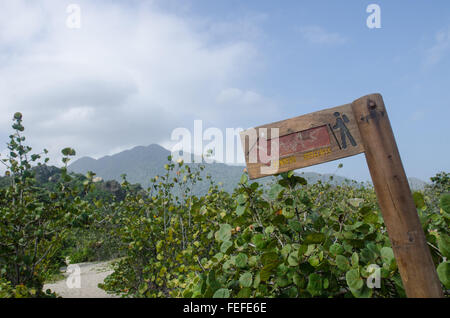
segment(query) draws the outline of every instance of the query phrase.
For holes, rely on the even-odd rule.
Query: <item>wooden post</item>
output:
[[[364,146],[366,158],[383,217],[388,233],[406,293],[408,297],[443,297],[443,293],[417,212],[410,189],[383,100],[381,94],[373,94],[359,98],[351,104]]]

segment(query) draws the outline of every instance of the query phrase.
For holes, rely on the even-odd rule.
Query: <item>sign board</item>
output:
[[[249,178],[254,179],[270,175],[310,166],[358,154],[364,152],[358,127],[353,114],[351,104],[344,105],[273,123],[264,125],[241,132],[241,142],[245,157]]]
[[[382,96],[378,94],[372,94],[360,98],[348,104],[246,130],[240,134],[249,177],[253,179],[314,165],[350,156],[364,152],[379,204],[406,292],[409,297],[443,297],[443,293],[411,193]]]

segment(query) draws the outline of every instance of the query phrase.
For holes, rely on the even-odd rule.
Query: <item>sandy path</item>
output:
[[[110,262],[102,262],[98,263],[87,263],[73,264],[79,266],[80,271],[80,288],[73,287],[69,289],[70,281],[67,285],[67,279],[59,281],[55,283],[44,285],[44,291],[50,289],[55,292],[60,296],[64,298],[116,298],[117,296],[107,294],[106,292],[98,287],[98,284],[103,282],[106,277],[113,272],[110,267]],[[74,271],[70,273],[64,273],[65,276],[73,275]],[[69,280],[72,282],[75,280]]]

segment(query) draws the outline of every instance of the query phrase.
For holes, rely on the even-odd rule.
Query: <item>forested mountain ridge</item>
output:
[[[120,201],[125,197],[126,192],[118,181],[114,180],[105,180],[100,177],[94,177],[95,183],[94,181],[95,186],[93,190],[88,193],[85,198],[88,199],[102,199],[108,201]],[[60,181],[62,173],[61,169],[54,166],[41,165],[31,168],[34,174],[35,186],[52,191],[56,191],[57,186]],[[89,179],[83,174],[73,172],[71,173],[72,179],[70,185],[74,187],[83,188],[83,183]],[[9,186],[10,182],[10,177],[4,176],[0,178],[0,188]],[[142,187],[138,184],[132,184],[130,189],[133,191],[141,191]]]
[[[110,156],[105,156],[98,159],[94,159],[90,157],[83,157],[75,161],[68,167],[69,171],[85,174],[89,171],[92,171],[105,180],[115,180],[120,182],[122,179],[122,174],[126,174],[128,182],[141,184],[143,188],[147,188],[150,183],[150,179],[157,175],[164,174],[164,164],[167,160],[167,157],[171,155],[170,151],[156,144],[146,146],[138,146]],[[225,191],[232,192],[243,172],[244,166],[233,166],[221,163],[205,164],[204,176],[209,174],[215,182],[221,182]],[[317,181],[328,182],[338,185],[348,182],[352,182],[352,180],[341,176],[330,174],[322,174],[311,172],[300,172],[298,174],[306,179],[310,183],[316,183]],[[423,189],[427,182],[414,178],[410,178],[410,184],[412,189],[418,190]],[[208,189],[207,183],[205,180],[196,185],[197,191],[202,192]],[[269,183],[274,179],[271,177],[257,180],[260,183]],[[189,166],[198,166],[198,163],[193,163]]]

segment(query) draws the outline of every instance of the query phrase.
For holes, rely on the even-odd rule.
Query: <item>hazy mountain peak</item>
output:
[[[94,162],[97,160],[93,158],[88,156],[83,156],[85,157],[82,157],[76,160],[76,161],[87,162]]]
[[[96,160],[90,157],[84,157],[77,160],[69,166],[69,170],[75,172],[84,174],[88,171],[92,171],[105,180],[112,180],[121,181],[121,175],[125,173],[129,182],[134,183],[140,183],[143,187],[148,187],[150,183],[150,179],[157,175],[161,175],[165,173],[164,166],[167,162],[167,158],[171,152],[160,145],[154,144],[146,146],[138,146],[109,156],[105,156]],[[216,182],[222,182],[225,190],[232,191],[237,185],[243,172],[243,166],[232,166],[221,163],[205,164],[205,173],[211,175]],[[345,183],[351,183],[351,180],[342,176],[327,174],[320,174],[312,172],[306,172],[298,171],[298,174],[306,178],[309,183],[315,183],[319,181],[326,182],[330,182],[337,185]],[[418,190],[423,188],[426,183],[416,178],[410,178],[410,182],[412,190]],[[270,182],[274,178],[264,178],[256,181],[262,184]],[[202,185],[201,183],[196,186],[199,192],[206,190],[207,184]],[[193,167],[199,163],[192,163]]]

